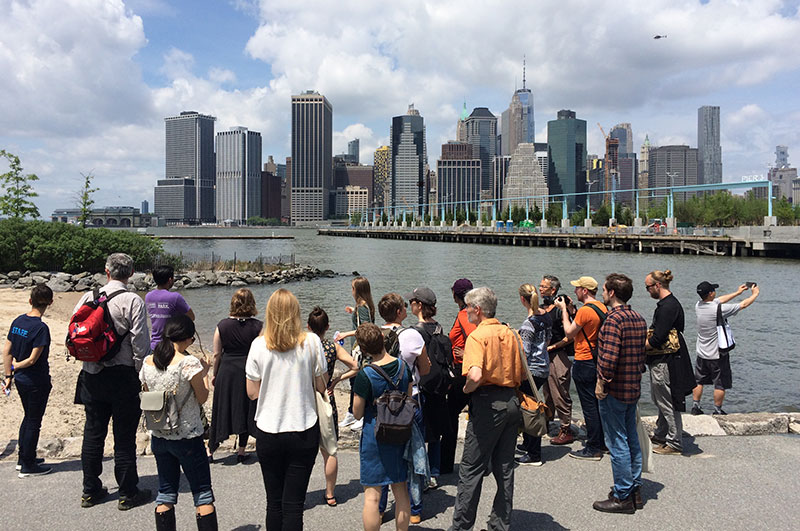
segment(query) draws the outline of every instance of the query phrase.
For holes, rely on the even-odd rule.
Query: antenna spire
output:
[[[524,54],[523,59],[523,90],[526,89],[526,57]]]

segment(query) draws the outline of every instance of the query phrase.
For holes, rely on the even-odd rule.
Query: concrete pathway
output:
[[[609,457],[599,462],[577,461],[566,456],[569,448],[543,445],[544,466],[516,469],[513,529],[800,529],[800,437],[793,435],[685,438],[689,456],[653,456],[655,471],[644,476],[645,508],[631,516],[598,513],[591,508],[592,501],[606,497],[612,481]],[[47,476],[18,479],[11,459],[0,463],[4,531],[27,530],[103,530],[154,529],[153,504],[124,512],[118,511],[112,461],[105,461],[103,479],[112,492],[107,502],[90,509],[80,509],[81,471],[78,459],[54,463],[54,472]],[[259,467],[254,457],[249,464],[237,465],[232,455],[211,466],[221,530],[264,530],[265,498]],[[305,517],[306,530],[361,530],[362,491],[358,482],[358,454],[351,450],[341,452],[337,509],[323,505],[324,481],[319,464],[314,470],[307,498]],[[418,529],[447,529],[451,520],[457,477],[453,475],[442,477],[442,487],[425,495],[424,520]],[[179,529],[195,529],[191,495],[184,481],[177,509]],[[156,466],[153,457],[139,457],[141,486],[157,490]],[[478,529],[484,527],[495,491],[494,479],[486,477],[478,517]],[[387,513],[383,529],[394,529],[391,508]]]

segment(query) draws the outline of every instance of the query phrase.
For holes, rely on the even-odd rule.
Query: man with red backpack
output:
[[[151,500],[151,490],[138,488],[139,479],[136,464],[136,433],[141,414],[139,395],[141,389],[138,374],[143,360],[150,352],[149,334],[145,304],[141,297],[127,290],[127,283],[133,272],[133,259],[125,253],[115,253],[108,256],[105,267],[108,282],[99,291],[84,294],[72,313],[89,316],[87,321],[98,315],[97,308],[103,308],[114,330],[104,332],[106,336],[94,350],[108,350],[98,361],[84,361],[78,380],[75,398],[75,403],[84,405],[86,417],[81,455],[83,482],[82,507],[91,507],[101,502],[109,494],[100,479],[104,446],[110,419],[113,423],[115,475],[119,488],[118,510],[127,510]],[[83,355],[69,346],[72,340],[86,340],[78,336],[83,328],[73,316],[67,341],[69,351],[79,359]],[[96,351],[91,359],[97,357]]]

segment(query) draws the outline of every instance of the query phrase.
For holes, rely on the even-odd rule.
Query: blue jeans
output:
[[[579,397],[584,416],[587,434],[586,447],[590,452],[597,453],[603,451],[603,425],[598,410],[598,402],[595,395],[595,390],[597,378],[597,372],[595,360],[576,360],[572,367],[572,375]]]
[[[173,505],[177,503],[180,480],[180,472],[182,468],[191,488],[195,506],[213,504],[214,498],[211,483],[210,469],[202,436],[189,439],[168,440],[154,436],[151,439],[151,447],[157,466],[159,485],[156,503]]]
[[[420,515],[422,511],[422,501],[421,496],[424,486],[418,484],[416,489],[412,489],[411,482],[418,481],[419,476],[415,475],[410,475],[407,482],[411,505],[411,515]],[[418,393],[417,398],[420,402],[420,407],[416,408],[414,420],[424,437],[425,431],[422,410],[422,402],[424,399],[422,393]],[[384,485],[381,490],[381,494],[379,502],[379,512],[384,513],[388,504],[388,499],[389,485]]]
[[[35,465],[36,453],[42,421],[52,386],[49,381],[44,385],[40,385],[21,379],[15,383],[24,411],[24,416],[20,426],[18,438],[19,444],[19,459],[24,471]]]
[[[610,452],[614,485],[614,495],[621,500],[627,499],[632,493],[634,489],[641,486],[642,462],[642,453],[636,427],[636,403],[629,404],[621,402],[609,394],[605,399],[599,401],[599,410],[605,432],[605,442]]]

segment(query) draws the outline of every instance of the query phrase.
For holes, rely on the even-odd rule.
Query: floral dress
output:
[[[323,350],[327,364],[328,383],[333,379],[333,378],[337,356],[335,345],[334,343],[326,339],[322,339]],[[330,394],[329,397],[333,412],[333,421],[337,439],[339,438],[338,412],[334,394]]]

